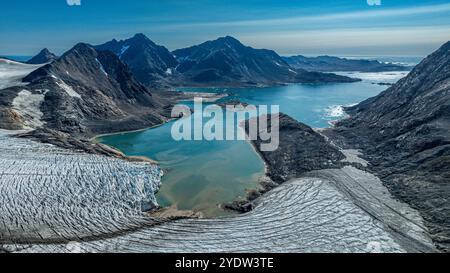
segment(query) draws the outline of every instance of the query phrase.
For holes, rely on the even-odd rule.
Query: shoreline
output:
[[[222,94],[203,92],[197,92],[171,91],[173,92],[177,92],[188,96],[185,98],[180,98],[176,100],[176,102],[187,101],[191,101],[193,100],[195,95],[199,95],[199,97],[203,98],[205,102],[215,102],[219,100],[228,96],[229,96],[229,94],[223,93]],[[112,133],[108,133],[100,134],[93,136],[88,140],[93,141],[97,138],[108,136],[123,134],[138,132],[139,132],[152,129],[157,128],[177,119],[179,118],[170,118],[165,121],[159,124],[139,129],[134,130],[122,131]]]
[[[138,159],[142,159],[142,161],[147,161],[155,164],[159,164],[157,160],[150,158],[146,156],[128,156],[123,152],[116,148],[98,141],[96,140],[103,137],[133,133],[141,132],[157,128],[162,126],[180,118],[170,118],[165,121],[159,124],[139,129],[134,130],[122,131],[111,133],[98,134],[90,138],[89,137],[89,141],[95,144],[99,144],[105,146],[114,151],[116,151],[123,155],[125,158],[132,159],[132,161],[141,161]],[[177,102],[185,101],[189,101],[193,100],[195,95],[200,95],[198,96],[204,98],[206,102],[214,102],[226,97],[230,95],[225,93],[224,94],[220,94],[204,92],[192,92],[176,91],[172,92],[178,92],[182,95],[187,95],[186,99],[182,98],[178,99]]]
[[[125,134],[131,133],[140,132],[152,129],[157,128],[166,124],[174,120],[176,120],[176,118],[171,118],[164,122],[159,124],[147,127],[140,129],[124,131],[122,131],[111,133],[107,133],[96,135],[93,137],[89,138],[89,141],[91,141],[95,143],[102,143],[100,142],[96,142],[94,141],[98,138],[110,136]]]

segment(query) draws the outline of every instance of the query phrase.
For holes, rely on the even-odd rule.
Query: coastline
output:
[[[178,119],[179,118],[170,118],[161,123],[151,126],[139,129],[134,130],[122,131],[111,133],[99,134],[94,136],[89,139],[89,141],[95,144],[99,144],[107,147],[112,150],[116,151],[123,155],[125,158],[132,159],[132,161],[140,161],[141,158],[144,161],[153,163],[158,165],[158,161],[150,158],[146,156],[126,156],[123,152],[116,148],[106,144],[102,143],[96,140],[103,137],[132,133],[141,132],[157,128]],[[226,93],[220,94],[204,92],[186,92],[182,91],[178,93],[182,96],[185,94],[186,98],[180,98],[176,100],[177,102],[193,100],[196,95],[200,97],[205,98],[207,102],[214,102],[225,97],[230,96]],[[177,91],[171,91],[174,92],[179,92]]]
[[[90,138],[89,140],[95,143],[100,143],[96,141],[96,139],[109,136],[125,134],[139,132],[145,131],[151,129],[157,128],[166,124],[172,121],[178,119],[176,118],[171,118],[164,122],[159,124],[143,128],[134,130],[118,131],[120,132],[108,133],[95,135],[95,136]]]

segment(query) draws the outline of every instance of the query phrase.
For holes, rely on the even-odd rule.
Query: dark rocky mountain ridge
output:
[[[342,144],[362,150],[371,164],[371,169],[377,173],[393,194],[421,212],[436,244],[443,250],[450,251],[450,92],[450,41],[424,60],[411,71],[409,75],[376,97],[367,100],[355,106],[346,109],[351,117],[338,123],[335,129],[328,132],[334,139]]]
[[[33,57],[25,63],[30,64],[42,64],[49,63],[57,59],[57,56],[51,52],[46,48],[42,49],[37,55]]]
[[[138,129],[162,123],[166,119],[165,114],[170,103],[156,92],[152,92],[136,80],[126,65],[122,63],[116,55],[108,51],[95,50],[92,46],[80,43],[67,52],[57,60],[34,71],[23,79],[29,85],[22,87],[14,87],[3,90],[0,95],[0,103],[13,117],[18,115],[13,100],[18,97],[20,91],[26,90],[31,95],[42,96],[42,102],[38,108],[42,113],[42,120],[46,128],[68,133],[74,136],[89,136],[102,133]],[[7,124],[4,119],[0,124]],[[22,119],[28,118],[22,115]]]
[[[142,34],[137,34],[133,37],[125,40],[117,41],[116,39],[101,45],[95,46],[96,49],[101,50],[107,50],[111,51],[117,55],[119,59],[126,63],[133,74],[140,82],[147,86],[154,87],[166,86],[171,75],[172,69],[176,67],[178,63],[169,50],[162,46],[156,44],[152,41]]]
[[[138,80],[145,85],[154,88],[164,88],[182,86],[246,86],[273,85],[297,82],[302,83],[351,82],[356,80],[347,77],[330,74],[323,74],[296,69],[289,66],[278,54],[271,50],[261,49],[254,49],[244,45],[236,39],[229,36],[223,37],[194,46],[169,52],[165,47],[157,45],[143,34],[137,34],[132,38],[120,41],[114,40],[101,45],[95,46],[96,49],[113,51],[128,66]]]
[[[304,69],[309,71],[324,72],[333,72],[340,71],[345,72],[349,71],[370,72],[404,71],[408,71],[412,69],[412,67],[388,63],[383,63],[376,60],[354,59],[342,58],[331,56],[306,57],[301,55],[285,57],[282,58],[291,66],[298,69]]]
[[[182,83],[189,85],[238,86],[273,85],[287,83],[302,83],[351,82],[357,80],[346,77],[330,74],[311,72],[295,69],[290,66],[274,51],[265,49],[255,49],[251,47],[243,45],[240,41],[230,36],[226,36],[191,47],[172,51],[180,63],[175,70],[182,74]]]

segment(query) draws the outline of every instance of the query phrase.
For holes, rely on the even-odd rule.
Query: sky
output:
[[[33,55],[45,47],[59,55],[80,41],[98,45],[114,38],[119,39],[127,38],[137,33],[144,33],[155,42],[172,50],[193,45],[222,36],[232,35],[251,47],[272,49],[283,55],[303,54],[308,55],[370,56],[425,56],[450,39],[450,1],[445,0],[420,1],[416,0],[279,0],[132,0],[16,0],[12,1],[2,1],[0,17],[0,55]]]

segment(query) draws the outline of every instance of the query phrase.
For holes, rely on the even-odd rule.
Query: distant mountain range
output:
[[[171,96],[158,90],[181,86],[265,86],[292,83],[326,83],[353,82],[359,80],[329,73],[324,73],[295,68],[272,50],[252,48],[229,36],[171,52],[164,47],[156,44],[142,34],[137,34],[132,38],[119,41],[115,40],[96,46],[80,43],[59,57],[45,48],[27,63],[46,64],[22,79],[29,85],[11,87],[3,90],[0,94],[1,122],[7,128],[17,129],[23,126],[33,128],[41,127],[44,123],[46,128],[83,136],[118,130],[132,130],[160,123],[167,118],[169,106],[173,103]],[[380,62],[367,62],[372,65]],[[23,110],[32,107],[31,111]]]
[[[255,49],[245,46],[236,39],[229,36],[210,41],[188,48],[176,50],[172,53],[164,47],[156,44],[142,34],[136,34],[133,38],[120,41],[114,40],[94,47],[99,50],[108,50],[114,52],[123,62],[127,64],[137,79],[146,86],[156,88],[178,86],[249,86],[272,85],[288,83],[345,82],[357,81],[348,77],[331,74],[318,74],[292,68],[274,51],[262,49]]]
[[[156,44],[143,34],[137,34],[130,38],[119,41],[115,39],[100,45],[93,46],[96,50],[113,52],[119,59],[127,65],[137,80],[147,87],[154,89],[164,89],[183,86],[214,86],[218,87],[249,86],[266,86],[290,83],[305,83],[352,82],[358,80],[347,77],[323,72],[343,72],[348,71],[371,72],[394,71],[409,71],[412,67],[389,63],[385,63],[374,60],[362,60],[348,59],[329,56],[309,57],[302,56],[282,57],[272,50],[258,49],[243,45],[239,40],[229,36],[223,37],[197,45],[171,52],[163,46]],[[43,49],[39,54],[29,60],[28,64],[39,64],[53,62],[58,57],[47,49]]]
[[[76,135],[90,135],[119,130],[119,131],[136,129],[162,123],[165,119],[165,108],[169,103],[136,80],[125,64],[113,53],[109,51],[98,51],[89,45],[80,43],[56,60],[34,71],[23,79],[28,85],[8,88],[0,91],[1,125],[9,124],[10,129],[19,129],[23,126],[34,128],[43,126],[47,128]]]
[[[57,59],[57,56],[49,51],[47,48],[45,48],[42,50],[35,56],[26,62],[28,64],[40,64],[49,63]]]
[[[435,242],[442,249],[450,251],[450,98],[450,42],[448,42],[414,68],[407,76],[379,95],[362,102],[355,106],[347,108],[350,118],[339,122],[333,131],[344,138],[346,143],[355,148],[361,149],[371,164],[370,168],[382,178],[388,188],[400,199],[408,203],[414,208],[420,211]]]
[[[329,56],[307,57],[300,55],[297,56],[283,57],[283,60],[291,66],[298,69],[304,69],[309,71],[324,72],[346,72],[350,71],[367,72],[403,71],[407,71],[412,69],[412,67],[388,63],[383,63],[376,60],[356,59],[351,59]]]
[[[244,45],[234,37],[226,36],[213,41],[208,41],[202,44],[183,49],[176,50],[173,52],[179,63],[175,70],[182,74],[184,82],[191,85],[251,85],[270,85],[286,83],[305,83],[328,82],[351,82],[356,80],[346,77],[339,76],[332,74],[311,73],[304,70],[300,70],[293,68],[288,64],[274,51],[265,49],[256,49]]]
[[[117,41],[116,39],[101,45],[95,46],[96,49],[101,50],[109,50],[116,54],[123,62],[127,64],[137,79],[146,86],[155,87],[170,85],[169,79],[172,74],[172,70],[178,65],[177,61],[169,50],[162,46],[157,45],[143,34],[137,34],[133,37],[125,40]]]

